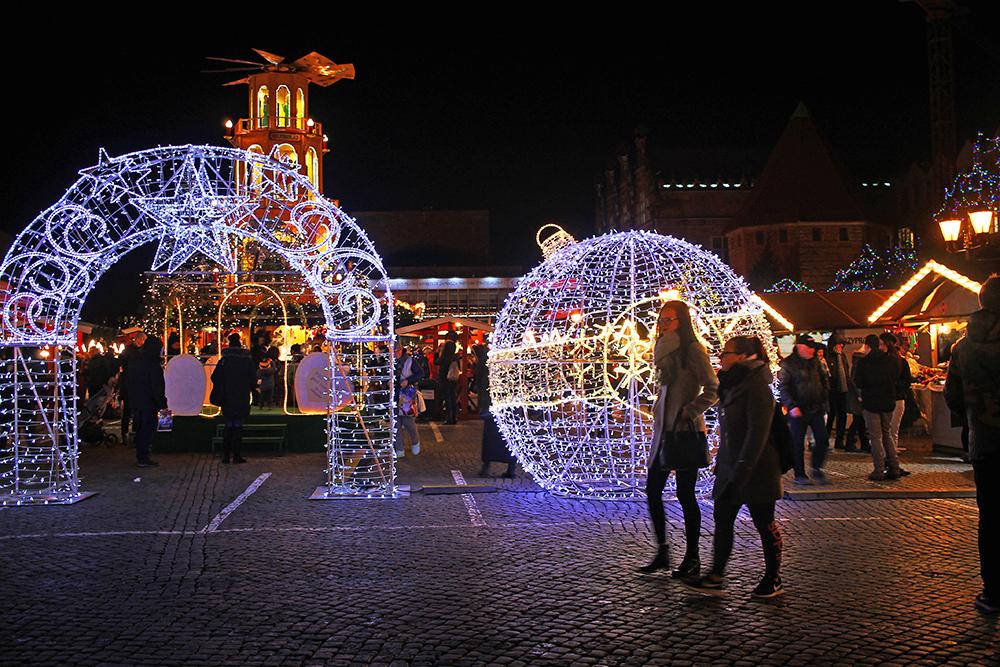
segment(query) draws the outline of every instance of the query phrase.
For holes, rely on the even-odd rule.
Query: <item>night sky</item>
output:
[[[484,6],[439,13],[428,12],[352,17],[332,13],[336,5],[308,5],[308,32],[283,9],[284,19],[262,20],[256,32],[242,25],[237,4],[228,15],[183,17],[165,10],[162,20],[134,19],[132,27],[89,25],[111,17],[59,17],[65,28],[55,28],[41,16],[18,27],[35,41],[30,51],[8,55],[6,108],[14,146],[5,165],[2,227],[16,233],[74,182],[77,170],[95,163],[101,145],[112,155],[166,144],[209,143],[224,145],[222,121],[246,116],[246,86],[222,87],[227,75],[199,73],[217,67],[204,56],[254,59],[253,46],[294,59],[312,50],[357,67],[357,79],[311,90],[311,114],[325,126],[333,150],[326,156],[325,191],[347,210],[485,208],[492,212],[494,262],[531,266],[539,260],[532,233],[544,221],[555,218],[579,236],[593,232],[593,184],[620,142],[629,142],[636,125],[648,126],[655,165],[665,176],[704,177],[756,174],[801,99],[857,178],[891,178],[930,153],[925,19],[917,4],[886,0],[828,3],[773,3],[769,13],[734,13],[727,2],[656,14],[623,7],[620,15],[567,15],[562,20],[540,19],[537,6]],[[955,22],[956,114],[960,139],[1000,125],[1000,45],[997,2],[964,2],[971,12]],[[102,282],[85,315],[125,310],[136,298],[127,288],[153,255],[140,249]]]

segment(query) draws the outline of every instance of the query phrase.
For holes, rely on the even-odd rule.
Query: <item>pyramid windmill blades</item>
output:
[[[235,59],[219,57],[215,57],[208,56],[206,59],[215,61],[240,64],[251,65],[259,67],[262,64],[251,61],[239,59]]]
[[[259,55],[264,59],[273,65],[279,64],[285,60],[285,58],[281,56],[264,51],[259,49],[253,48],[252,50]]]
[[[236,72],[259,71],[263,68],[259,65],[253,67],[231,68],[219,69],[205,70],[201,70],[201,73],[219,73]]]

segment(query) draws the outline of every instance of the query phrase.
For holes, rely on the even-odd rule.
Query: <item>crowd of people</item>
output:
[[[783,496],[783,473],[792,469],[794,484],[827,484],[824,467],[830,443],[847,452],[870,452],[872,463],[871,481],[892,481],[911,474],[900,465],[899,433],[911,396],[912,359],[904,343],[891,333],[867,336],[862,347],[847,357],[844,340],[835,334],[824,345],[807,335],[797,336],[790,354],[780,361],[776,385],[765,345],[757,338],[736,335],[725,342],[717,371],[694,331],[690,310],[684,302],[670,301],[660,308],[653,357],[659,380],[646,487],[649,514],[657,545],[652,561],[639,569],[644,573],[666,570],[693,591],[716,596],[726,593],[726,567],[733,549],[734,525],[740,508],[746,506],[761,540],[765,570],[751,597],[767,600],[785,593],[780,571],[783,542],[775,517],[776,502]],[[983,588],[974,605],[987,614],[1000,612],[1000,563],[995,538],[1000,514],[1000,277],[993,276],[982,285],[979,311],[971,316],[966,335],[953,348],[945,389],[946,402],[966,427],[980,513],[979,542]],[[430,382],[435,391],[436,411],[445,425],[456,424],[460,413],[477,413],[484,421],[481,450],[482,476],[489,476],[491,463],[507,464],[503,477],[514,477],[516,464],[491,414],[486,345],[475,345],[468,355],[459,348],[457,336],[451,331],[437,351],[400,347],[395,363],[396,458],[406,456],[405,438],[413,456],[422,451],[417,422],[429,414],[420,387]],[[156,466],[149,453],[159,414],[167,407],[162,361],[163,340],[139,333],[117,359],[110,352],[91,354],[81,366],[80,387],[92,398],[106,394],[117,376],[121,401],[123,440],[132,431],[138,466]],[[300,345],[292,345],[290,359],[282,362],[275,347],[244,348],[238,334],[231,334],[212,375],[212,403],[220,406],[224,422],[222,462],[241,463],[242,429],[252,403],[273,407],[282,363],[292,372],[304,356]],[[710,466],[705,413],[715,406],[719,423],[713,498],[714,533],[711,566],[703,574],[699,546],[702,518],[695,488],[701,469]],[[663,491],[672,472],[683,515],[685,552],[676,568],[671,569]],[[807,471],[807,434],[812,436]]]
[[[826,484],[824,465],[829,445],[829,430],[833,427],[835,447],[856,452],[855,441],[871,454],[873,469],[868,478],[875,481],[896,480],[909,474],[899,463],[899,433],[910,389],[911,365],[899,340],[891,333],[867,336],[863,347],[848,360],[844,340],[834,335],[824,346],[807,335],[797,336],[792,352],[780,362],[775,401],[769,356],[761,339],[736,335],[724,343],[718,372],[708,362],[708,353],[695,336],[688,307],[682,302],[667,302],[660,308],[654,352],[659,381],[646,489],[649,514],[657,544],[652,562],[638,569],[645,574],[665,569],[694,592],[721,597],[726,591],[726,567],[733,548],[734,524],[740,508],[746,506],[761,541],[765,571],[750,597],[767,600],[785,593],[780,571],[784,541],[775,519],[775,502],[783,497],[783,474],[793,468],[795,484]],[[971,316],[965,337],[955,345],[945,387],[946,402],[968,424],[970,457],[974,468],[979,513],[979,545],[983,590],[974,603],[982,613],[1000,613],[1000,561],[995,538],[1000,508],[1000,277],[993,275],[980,289],[980,310]],[[698,544],[702,517],[692,489],[701,469],[709,466],[704,412],[716,405],[719,437],[712,494],[715,528],[711,566],[702,575]],[[685,554],[676,569],[671,569],[662,494],[671,471],[675,476],[678,499],[683,511]],[[814,441],[806,473],[806,433],[811,431]]]
[[[436,352],[429,348],[399,346],[395,365],[396,395],[395,399],[397,426],[394,448],[396,459],[406,456],[405,439],[409,441],[412,455],[418,455],[421,449],[417,424],[435,415],[444,425],[456,425],[460,415],[482,419],[484,424],[481,445],[482,466],[480,476],[489,478],[491,463],[501,463],[507,466],[501,477],[513,479],[516,475],[516,461],[508,448],[490,411],[489,370],[486,362],[488,349],[487,344],[474,344],[468,352],[462,350],[456,333],[450,330]],[[426,404],[420,386],[432,388],[435,400],[431,405]]]
[[[159,464],[150,458],[150,446],[159,422],[160,413],[167,409],[163,368],[164,347],[162,338],[138,332],[116,357],[111,349],[104,351],[95,348],[88,354],[80,355],[78,369],[79,395],[86,406],[93,406],[88,415],[97,418],[112,414],[115,401],[121,417],[121,441],[135,447],[139,467],[151,467]],[[251,403],[259,409],[276,409],[287,403],[290,408],[296,405],[293,388],[296,369],[305,356],[301,344],[292,344],[288,359],[282,360],[278,348],[259,343],[251,349],[243,346],[240,334],[230,334],[211,377],[214,385],[225,388],[216,397],[225,422],[222,462],[245,463],[240,453],[242,422],[248,417]],[[217,352],[214,344],[201,350],[200,360],[207,361]],[[179,355],[179,337],[168,336],[168,345]]]

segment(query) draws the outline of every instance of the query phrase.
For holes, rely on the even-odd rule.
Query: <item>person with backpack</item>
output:
[[[800,334],[796,337],[793,351],[781,361],[778,379],[780,400],[787,410],[795,458],[795,484],[827,484],[828,480],[822,469],[826,458],[829,443],[824,416],[829,390],[829,373],[823,369],[816,352],[816,343],[808,334]],[[804,450],[807,429],[812,431],[815,442],[812,452],[812,476],[806,475]]]
[[[713,564],[707,575],[682,581],[688,588],[707,595],[720,596],[725,592],[725,570],[733,548],[735,522],[741,506],[745,505],[760,536],[764,554],[765,572],[751,596],[757,599],[774,598],[784,593],[780,572],[782,553],[782,538],[775,519],[775,502],[783,496],[782,472],[791,467],[791,438],[770,388],[773,379],[766,352],[758,338],[738,336],[727,341],[720,355],[719,388],[719,427],[720,441],[716,459],[716,481],[713,489],[715,532],[713,543]]]
[[[398,390],[397,407],[397,428],[395,436],[395,455],[397,459],[405,456],[405,447],[402,436],[404,430],[410,440],[412,455],[419,455],[421,447],[418,428],[414,419],[425,409],[422,397],[417,388],[406,379],[402,379]]]
[[[686,548],[684,558],[670,576],[678,579],[696,574],[700,569],[699,541],[701,530],[701,512],[697,501],[695,488],[700,469],[709,465],[704,412],[717,402],[718,379],[707,352],[695,334],[688,305],[681,301],[668,301],[662,305],[658,315],[657,338],[654,348],[654,363],[659,372],[659,390],[654,409],[653,437],[648,464],[646,488],[647,505],[657,542],[657,552],[652,561],[638,570],[643,573],[670,568],[667,542],[665,513],[662,495],[671,472],[675,475],[675,492],[683,511]]]

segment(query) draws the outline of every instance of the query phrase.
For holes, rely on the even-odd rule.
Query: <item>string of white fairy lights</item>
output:
[[[175,272],[196,255],[207,257],[230,272],[236,269],[236,248],[241,241],[253,240],[302,275],[324,312],[331,357],[331,397],[338,373],[351,386],[353,399],[329,414],[327,428],[329,459],[327,478],[331,494],[393,495],[394,471],[392,452],[391,361],[373,353],[371,346],[392,341],[392,302],[383,262],[358,224],[321,196],[292,163],[235,149],[188,145],[156,148],[111,158],[102,149],[98,165],[81,171],[81,178],[21,232],[0,266],[0,347],[9,350],[0,368],[0,503],[66,502],[79,492],[73,375],[58,371],[57,359],[77,345],[77,323],[84,300],[106,270],[128,252],[148,242],[158,242],[153,268]],[[33,347],[55,347],[52,359],[28,361]]]
[[[652,359],[656,317],[662,301],[679,298],[691,306],[698,335],[706,344],[715,363],[724,341],[735,335],[758,336],[775,359],[772,335],[764,313],[745,283],[715,255],[685,241],[644,231],[627,231],[563,245],[523,279],[508,298],[496,322],[489,356],[492,408],[503,436],[526,470],[547,490],[568,496],[615,499],[641,497],[652,434],[652,412],[658,383]],[[712,475],[706,469],[700,482],[705,488]],[[714,429],[714,410],[706,416]]]

